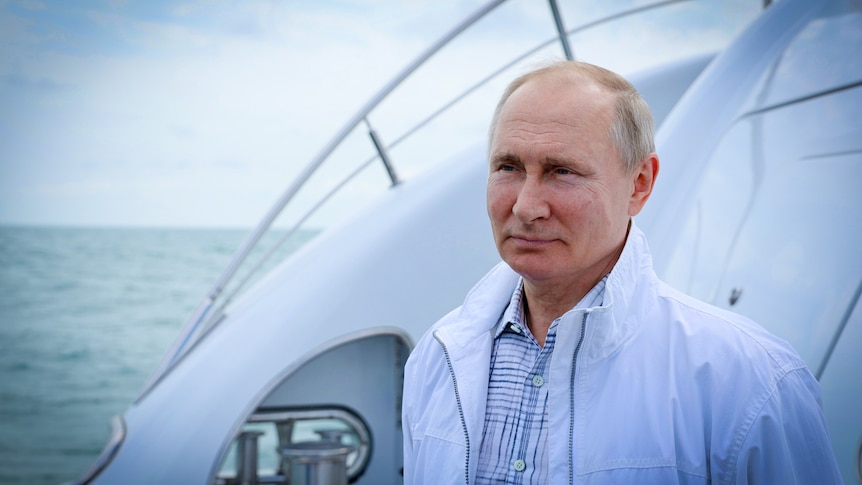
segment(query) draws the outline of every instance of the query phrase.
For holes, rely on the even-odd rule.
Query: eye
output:
[[[501,162],[496,165],[495,171],[500,172],[514,172],[520,169],[516,163],[509,163]]]
[[[559,167],[554,170],[554,174],[561,175],[569,175],[575,173],[571,170],[566,168],[561,167]]]

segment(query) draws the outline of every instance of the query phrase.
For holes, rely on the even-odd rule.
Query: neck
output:
[[[524,284],[524,313],[527,326],[540,345],[544,345],[548,331],[553,322],[575,306],[601,278],[587,287],[574,290],[569,290],[558,287],[548,287],[544,285],[531,283],[525,279]]]
[[[617,263],[625,245],[630,227],[630,225],[622,242],[606,261],[596,266],[595,270],[562,283],[558,281],[535,281],[524,278],[524,311],[526,322],[532,333],[539,343],[543,345],[549,329],[555,320],[576,306],[590,290],[609,273]]]

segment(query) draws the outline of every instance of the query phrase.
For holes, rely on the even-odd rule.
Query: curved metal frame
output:
[[[186,322],[181,331],[182,338],[175,341],[158,367],[145,386],[139,400],[198,342],[222,313],[225,307],[287,239],[291,237],[313,214],[345,185],[378,158],[382,160],[394,185],[399,182],[392,165],[388,161],[385,149],[367,119],[368,115],[396,88],[429,59],[464,31],[502,4],[506,0],[493,0],[477,10],[424,52],[394,78],[362,107],[305,168],[284,192],[258,225],[242,244],[206,296]],[[227,285],[276,218],[322,164],[357,126],[363,122],[367,123],[372,141],[377,149],[377,154],[361,164],[325,194],[288,231],[251,269],[214,311],[215,304]],[[396,146],[466,97],[516,64],[555,42],[560,42],[564,53],[570,59],[574,57],[568,42],[568,36],[626,17],[690,0],[665,0],[625,10],[567,30],[564,26],[555,0],[548,0],[558,35],[525,52],[467,89],[397,138],[389,147]]]

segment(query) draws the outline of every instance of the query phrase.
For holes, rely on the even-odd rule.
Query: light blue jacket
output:
[[[819,385],[794,349],[746,318],[702,303],[670,288],[656,278],[644,235],[633,225],[622,255],[609,277],[602,307],[568,312],[560,323],[550,369],[549,412],[550,484],[649,484],[698,483],[820,484],[841,483],[822,412]],[[406,484],[474,484],[485,412],[493,328],[508,303],[519,276],[501,262],[473,288],[462,305],[435,324],[419,342],[407,362],[403,400],[404,480]]]

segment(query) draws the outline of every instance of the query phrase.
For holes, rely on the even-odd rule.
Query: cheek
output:
[[[585,221],[597,217],[602,210],[601,206],[596,201],[596,194],[590,191],[584,190],[559,191],[554,198],[555,203],[552,207],[553,212],[558,215],[561,219]]]
[[[494,181],[489,181],[486,196],[487,211],[493,223],[497,219],[504,218],[509,214],[514,203],[510,194],[511,191],[507,190],[503,183],[494,183]]]
[[[600,186],[591,191],[591,193],[581,201],[582,205],[582,209],[589,217],[597,219],[606,219],[609,223],[621,217],[626,218],[628,210],[628,201],[620,195],[621,191],[616,187]]]
[[[602,194],[592,191],[585,190],[567,193],[565,197],[560,197],[557,204],[552,209],[560,223],[567,228],[576,239],[594,240],[603,236],[619,217],[615,216],[617,208],[610,204],[608,200],[603,198]]]

